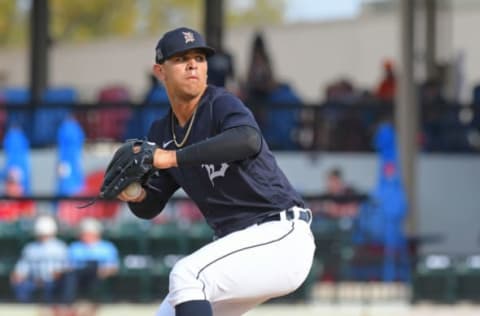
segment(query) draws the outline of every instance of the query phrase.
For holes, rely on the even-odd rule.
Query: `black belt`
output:
[[[288,210],[278,213],[267,216],[266,217],[261,219],[257,224],[262,224],[267,222],[276,221],[282,220],[282,213],[285,213],[284,218],[288,220],[299,219],[304,221],[308,223],[310,223],[312,217],[311,212],[310,210],[304,209],[306,210],[300,209],[295,210],[291,209],[288,209]],[[295,215],[295,214],[298,214],[297,219]]]
[[[299,219],[305,221],[306,223],[310,223],[312,218],[311,211],[308,209],[303,209],[299,207],[293,207],[289,209],[279,212],[254,219],[250,219],[249,221],[241,223],[237,223],[236,225],[232,225],[222,229],[215,229],[215,233],[214,240],[220,238],[238,230],[243,229],[254,224],[258,224],[259,225],[267,222],[284,220],[290,220]]]

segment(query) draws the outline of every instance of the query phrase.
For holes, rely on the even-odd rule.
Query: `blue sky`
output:
[[[305,21],[326,20],[348,18],[355,16],[359,11],[362,0],[286,0],[287,6],[287,10],[286,17],[289,22]]]

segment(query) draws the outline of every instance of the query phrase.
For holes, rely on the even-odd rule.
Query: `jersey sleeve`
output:
[[[242,101],[233,95],[229,94],[225,94],[216,98],[213,104],[213,109],[214,113],[213,117],[215,121],[216,127],[218,132],[224,131],[231,128],[241,126],[250,126],[258,130],[259,130],[258,124],[256,122],[252,113],[245,105]]]
[[[159,170],[149,179],[147,186],[144,187],[147,193],[146,198],[141,202],[136,203],[130,202],[128,204],[131,210],[137,217],[145,219],[152,219],[160,213],[170,198],[179,187],[179,186],[169,174],[167,171]]]

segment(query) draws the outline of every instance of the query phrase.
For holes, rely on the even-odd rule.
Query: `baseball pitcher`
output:
[[[147,141],[137,140],[127,141],[115,154],[107,169],[100,196],[108,198],[115,197],[128,203],[130,209],[137,217],[148,220],[158,215],[175,192],[181,187],[198,206],[207,222],[215,232],[215,240],[177,262],[170,274],[168,295],[159,307],[157,316],[237,316],[270,299],[291,293],[303,283],[311,268],[315,246],[310,227],[311,213],[278,166],[252,114],[239,98],[221,88],[207,84],[207,57],[215,53],[197,31],[183,27],[166,32],[156,45],[154,74],[165,86],[170,102],[170,109],[166,116],[154,122],[150,128]]]

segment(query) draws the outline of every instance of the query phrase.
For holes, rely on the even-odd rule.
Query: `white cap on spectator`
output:
[[[101,223],[97,220],[93,218],[87,218],[83,220],[80,225],[80,232],[85,233],[85,232],[96,233],[100,234],[102,230],[102,226]]]
[[[57,226],[55,221],[51,216],[47,216],[43,215],[43,216],[38,217],[35,223],[34,227],[34,231],[35,235],[40,236],[51,235],[55,235],[57,231]]]

